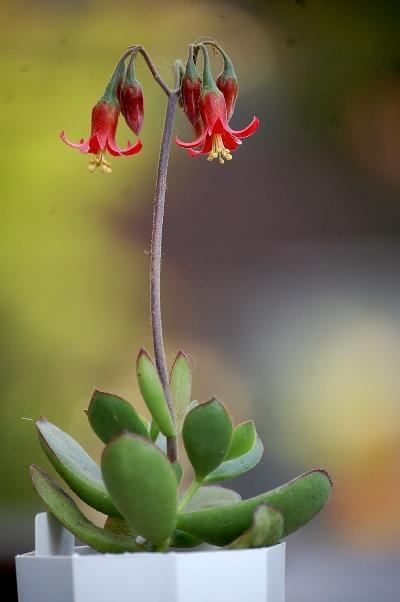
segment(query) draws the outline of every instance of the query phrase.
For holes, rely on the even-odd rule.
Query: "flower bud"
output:
[[[197,71],[193,58],[193,47],[190,45],[189,55],[184,74],[181,81],[181,95],[184,112],[192,125],[195,126],[198,121],[200,116],[199,101],[201,90],[201,79]]]
[[[238,79],[237,77],[231,61],[227,54],[223,51],[224,65],[224,69],[218,77],[216,81],[217,86],[224,96],[227,110],[227,119],[229,121],[233,114],[235,105],[239,90]]]
[[[138,135],[142,127],[144,116],[143,90],[141,84],[135,77],[134,64],[135,56],[133,53],[128,64],[126,75],[124,80],[120,87],[119,94],[119,99],[122,113],[129,128],[137,135]]]

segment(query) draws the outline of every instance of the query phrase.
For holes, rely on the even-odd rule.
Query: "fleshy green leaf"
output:
[[[150,441],[131,434],[124,434],[119,436],[106,446],[102,456],[102,472],[105,484],[116,506],[132,528],[136,532],[156,546],[164,546],[175,527],[176,515],[177,487],[176,474],[168,460]]]
[[[44,418],[40,418],[36,423],[40,443],[48,458],[56,470],[74,492],[86,503],[97,510],[110,516],[119,517],[119,513],[112,501],[103,482],[100,470],[96,463],[72,437]]]
[[[279,542],[282,536],[284,526],[281,512],[266,504],[262,504],[256,508],[254,512],[251,526],[246,530],[235,540],[226,547],[230,549],[242,549],[264,547],[275,545]]]
[[[87,414],[90,424],[94,431],[103,442],[107,444],[115,436],[125,431],[140,435],[147,438],[149,434],[141,418],[130,403],[118,396],[100,391],[95,390],[88,409]]]
[[[179,513],[176,528],[192,534],[207,543],[220,546],[225,546],[240,536],[244,531],[250,527],[254,510],[261,504],[269,504],[281,512],[284,520],[284,537],[308,523],[326,504],[331,492],[332,484],[328,474],[322,470],[316,469],[302,475],[282,486],[271,491],[245,501],[220,508],[209,508],[191,512]]]
[[[184,511],[189,512],[203,508],[229,505],[241,501],[241,496],[235,491],[217,486],[204,486],[199,489],[185,507]]]
[[[176,420],[176,430],[178,434],[180,434],[190,401],[192,384],[192,379],[190,367],[187,357],[181,350],[177,356],[172,368],[170,378],[170,383],[171,395],[173,400]]]
[[[148,420],[143,415],[139,414],[138,415],[139,417],[142,422],[143,425],[146,433],[147,433],[146,437],[149,437],[150,433],[150,425]]]
[[[154,419],[151,420],[150,431],[150,437],[153,442],[155,442],[157,439],[160,433],[160,429],[159,429],[158,425]]]
[[[230,460],[235,459],[251,451],[255,444],[256,440],[256,431],[253,421],[247,421],[234,428],[231,445],[225,460]]]
[[[187,533],[178,530],[174,530],[171,539],[170,543],[170,547],[175,548],[190,548],[198,546],[202,543],[199,539]]]
[[[185,448],[196,475],[197,480],[202,481],[205,477],[222,463],[230,447],[233,429],[231,420],[224,407],[218,399],[214,398],[209,401],[198,406],[187,414],[183,427],[182,434]]]
[[[130,537],[115,534],[97,527],[86,518],[73,501],[49,475],[33,464],[30,469],[31,477],[35,488],[44,503],[50,512],[74,535],[92,548],[100,552],[117,553],[143,551],[147,551],[144,547],[139,545]]]
[[[220,482],[237,477],[253,468],[258,464],[262,457],[264,449],[263,444],[257,435],[255,444],[251,450],[245,454],[234,459],[225,461],[216,469],[208,475],[204,481],[206,483],[213,483]]]
[[[158,426],[161,432],[167,437],[173,437],[175,434],[174,424],[165,398],[161,382],[154,364],[150,357],[144,349],[141,349],[138,356],[137,363],[137,374],[139,387],[144,400],[151,414]]]

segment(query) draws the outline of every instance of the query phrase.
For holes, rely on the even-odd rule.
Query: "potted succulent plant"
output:
[[[255,116],[247,127],[237,132],[229,126],[238,93],[238,81],[230,58],[218,43],[208,39],[190,45],[186,67],[178,60],[174,65],[175,83],[172,89],[162,79],[143,45],[132,46],[122,55],[101,99],[93,108],[91,137],[75,145],[60,133],[65,144],[94,156],[89,163],[90,173],[98,167],[105,174],[112,172],[106,155],[127,156],[141,151],[141,140],[120,149],[114,139],[120,112],[133,132],[138,136],[143,122],[143,90],[135,75],[135,61],[141,55],[168,99],[159,160],[154,207],[151,255],[150,301],[154,359],[142,348],[137,357],[137,379],[150,419],[143,418],[129,402],[116,395],[95,390],[85,413],[90,425],[104,445],[100,468],[73,438],[43,417],[36,422],[40,444],[55,470],[76,496],[86,505],[106,515],[103,529],[93,524],[61,485],[35,464],[30,470],[33,483],[48,512],[36,517],[36,550],[16,558],[19,602],[47,602],[114,601],[228,602],[284,602],[285,537],[310,521],[325,506],[333,486],[327,472],[316,468],[273,490],[243,501],[238,493],[220,484],[253,468],[262,458],[263,448],[252,420],[234,426],[226,407],[215,397],[201,404],[192,400],[190,364],[183,351],[178,353],[169,375],[164,350],[161,315],[160,286],[163,222],[168,163],[176,110],[179,102],[196,133],[192,142],[175,141],[193,156],[206,154],[208,160],[229,161],[243,138],[252,134],[260,124]],[[210,45],[223,60],[223,71],[214,81],[208,54]],[[193,469],[193,481],[185,488],[181,458],[183,448]],[[86,545],[75,548],[74,536]],[[202,78],[197,70],[202,55]]]

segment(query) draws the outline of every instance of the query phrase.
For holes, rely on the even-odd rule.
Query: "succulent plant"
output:
[[[85,503],[108,516],[103,530],[85,518],[72,499],[50,476],[36,466],[30,468],[35,488],[51,513],[78,538],[101,552],[159,551],[174,547],[192,547],[204,543],[235,549],[275,545],[284,537],[306,524],[323,508],[330,494],[332,484],[325,470],[313,470],[276,489],[244,501],[238,493],[219,484],[242,474],[254,467],[262,458],[263,446],[251,420],[234,426],[225,406],[216,398],[201,404],[191,402],[191,373],[187,357],[180,351],[171,372],[170,383],[177,415],[175,436],[182,436],[185,451],[193,468],[194,479],[184,493],[180,494],[183,470],[178,460],[171,464],[165,453],[167,433],[172,433],[168,410],[155,365],[142,349],[138,359],[138,377],[144,400],[152,416],[152,425],[141,417],[130,403],[115,395],[95,390],[86,413],[91,427],[105,445],[100,468],[74,439],[44,418],[39,419],[36,424],[41,445],[52,465],[72,491]]]
[[[231,549],[271,546],[306,524],[324,507],[331,493],[332,483],[328,474],[322,469],[314,469],[275,489],[243,501],[239,493],[220,484],[239,476],[256,466],[263,454],[263,446],[251,419],[235,426],[224,405],[215,397],[203,403],[192,400],[192,375],[186,354],[179,352],[168,376],[162,333],[160,295],[161,250],[167,171],[174,117],[179,98],[188,96],[181,62],[175,62],[176,86],[171,90],[160,76],[146,50],[140,44],[129,48],[121,58],[102,98],[92,111],[92,137],[78,145],[69,144],[85,153],[97,154],[88,167],[91,172],[98,165],[105,174],[112,171],[105,157],[106,150],[115,156],[137,154],[142,143],[118,150],[115,144],[115,131],[120,110],[120,98],[124,83],[125,59],[131,66],[138,55],[142,55],[155,79],[167,96],[168,102],[160,155],[155,198],[152,240],[150,292],[151,318],[155,360],[142,348],[137,357],[137,377],[140,391],[150,415],[150,421],[142,417],[129,402],[116,395],[95,390],[86,413],[91,428],[104,444],[100,467],[72,437],[42,417],[36,423],[40,443],[51,464],[73,493],[84,503],[107,516],[103,529],[96,526],[86,517],[66,491],[49,475],[35,465],[31,466],[31,476],[35,488],[48,510],[74,535],[95,550],[112,553],[166,551],[171,548],[189,548],[204,544]],[[217,42],[206,41],[189,46],[190,74],[196,75],[195,59],[200,49],[205,57],[201,93],[190,98],[190,102],[198,105],[191,109],[201,121],[201,137],[192,143],[177,143],[189,149],[191,155],[208,154],[208,159],[218,158],[222,164],[241,143],[240,138],[249,136],[259,126],[256,117],[245,130],[234,131],[228,125],[237,95],[237,79],[232,66],[229,73],[235,75],[235,98],[231,102],[228,116],[225,97],[214,82],[207,52],[208,44],[221,52],[225,66],[233,64]],[[186,488],[181,453],[183,446],[193,471],[193,481]],[[126,96],[123,113],[125,117],[138,110],[137,105],[130,107]]]

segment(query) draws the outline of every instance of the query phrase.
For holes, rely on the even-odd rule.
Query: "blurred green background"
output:
[[[288,601],[332,600],[371,601],[395,602],[400,586],[396,564],[400,531],[400,401],[400,267],[400,4],[395,1],[274,0],[263,2],[98,2],[4,2],[1,7],[1,197],[0,310],[1,332],[1,435],[0,493],[1,567],[10,572],[12,556],[32,547],[32,517],[41,506],[33,492],[27,470],[32,461],[48,467],[40,451],[31,420],[44,415],[77,438],[94,455],[101,451],[82,414],[96,385],[140,404],[134,369],[139,346],[151,347],[148,299],[148,277],[153,187],[165,99],[140,62],[137,73],[145,88],[145,125],[142,133],[143,151],[134,157],[114,159],[112,176],[87,173],[87,158],[59,142],[61,128],[74,141],[88,134],[91,110],[124,48],[138,41],[146,46],[166,79],[176,57],[185,58],[187,43],[205,34],[221,40],[234,61],[242,87],[232,126],[244,127],[255,113],[262,125],[224,167],[188,157],[182,149],[173,148],[168,192],[163,283],[164,319],[169,363],[181,346],[192,357],[195,398],[206,399],[215,393],[230,406],[237,421],[254,415],[267,449],[262,465],[236,485],[246,496],[273,486],[319,464],[331,470],[336,486],[331,505],[313,526],[292,538],[293,557],[289,555]],[[180,114],[175,129],[188,140],[190,130]],[[118,141],[124,143],[129,133],[121,122]]]

